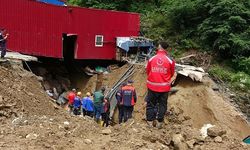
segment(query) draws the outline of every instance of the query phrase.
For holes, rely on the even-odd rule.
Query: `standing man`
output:
[[[82,106],[83,116],[84,116],[86,115],[91,117],[92,118],[93,118],[94,112],[94,107],[93,100],[91,98],[91,93],[89,92],[87,92],[86,97],[83,98],[82,102]]]
[[[98,91],[94,92],[94,105],[95,119],[97,123],[100,123],[100,119],[103,107],[104,97],[105,88],[103,87]]]
[[[168,92],[170,91],[171,85],[171,79],[173,76],[175,72],[175,61],[170,59],[167,55],[167,53],[168,43],[164,42],[160,42],[158,48],[156,55],[151,58],[148,62],[146,69],[148,77],[147,80],[148,96],[147,96],[146,117],[149,126],[152,127],[156,119],[157,119],[158,123],[157,124],[157,128],[162,128],[164,121],[164,117],[167,110],[167,106]]]
[[[115,96],[116,96],[117,103],[118,113],[119,113],[118,117],[119,115],[118,120],[119,120],[119,124],[121,124],[124,117],[124,111],[122,103],[122,95],[121,97],[122,87],[123,87],[127,84],[125,83],[123,83],[120,88],[117,92]]]
[[[81,97],[82,93],[81,92],[77,92],[77,96],[74,98],[73,107],[73,114],[76,115],[80,115],[81,113]]]
[[[128,119],[132,118],[132,114],[134,109],[134,106],[137,100],[136,92],[135,89],[132,84],[134,82],[131,80],[129,80],[127,84],[128,85],[123,86],[121,90],[121,99],[122,97],[121,105],[123,105],[124,117],[124,121],[125,123]]]
[[[69,92],[68,97],[68,104],[70,115],[73,111],[73,108],[74,100],[76,96],[76,89],[72,89],[72,90],[73,91]]]
[[[6,35],[6,29],[0,29],[0,46],[1,54],[1,58],[5,58],[4,57],[6,54],[6,50],[7,52],[6,47],[7,39],[9,34],[7,33]]]

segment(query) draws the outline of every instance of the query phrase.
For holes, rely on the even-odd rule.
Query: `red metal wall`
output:
[[[140,29],[140,19],[138,14],[103,10],[92,9],[76,7],[63,7],[40,3],[30,0],[0,0],[0,28],[3,27],[7,29],[10,34],[8,41],[8,49],[26,54],[29,54],[37,56],[42,56],[58,58],[62,58],[63,51],[62,34],[64,33],[73,34],[77,34],[77,48],[75,56],[76,59],[115,59],[115,38],[121,36],[137,36]],[[104,35],[104,47],[95,47],[95,35]]]

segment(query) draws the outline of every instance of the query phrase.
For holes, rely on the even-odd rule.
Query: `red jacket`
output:
[[[151,58],[148,62],[146,69],[148,77],[147,80],[147,87],[151,90],[157,92],[167,92],[170,90],[171,86],[171,77],[174,75],[175,71],[175,61],[170,59],[167,55],[166,51],[164,50],[158,50],[156,55]]]
[[[72,104],[73,105],[75,97],[76,97],[76,94],[74,92],[70,92],[68,95],[69,104]]]

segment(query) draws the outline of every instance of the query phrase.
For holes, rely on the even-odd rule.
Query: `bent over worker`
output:
[[[137,100],[136,92],[134,86],[132,85],[133,81],[131,80],[129,80],[127,84],[128,85],[123,86],[121,90],[121,97],[122,99],[121,104],[123,107],[124,115],[123,113],[124,121],[125,123],[128,119],[132,118],[132,114],[134,109],[134,106]]]
[[[146,115],[147,121],[150,127],[153,127],[153,122],[157,119],[158,122],[157,125],[158,128],[162,128],[164,120],[164,118],[167,108],[168,92],[170,91],[171,85],[171,79],[173,76],[175,72],[175,61],[170,58],[167,54],[168,43],[164,42],[160,42],[158,48],[156,55],[151,58],[148,62],[146,69],[148,77],[147,79],[147,83],[148,93],[147,98]]]

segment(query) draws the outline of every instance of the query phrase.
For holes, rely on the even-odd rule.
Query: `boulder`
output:
[[[196,141],[193,139],[191,140],[190,140],[186,142],[189,148],[192,149],[194,148],[194,145]]]
[[[101,131],[101,134],[108,135],[112,133],[111,129],[105,129]]]
[[[187,150],[188,148],[187,144],[185,142],[184,144],[184,139],[182,135],[180,134],[175,134],[174,136],[173,134],[172,141],[174,144],[174,149],[179,150]]]
[[[92,141],[89,139],[84,139],[84,143],[87,144],[92,144]]]
[[[215,126],[210,128],[207,130],[207,132],[208,136],[213,137],[221,136],[227,133],[226,132],[226,131],[220,127]]]
[[[214,138],[214,141],[217,143],[222,143],[223,140],[222,139],[220,136],[218,136]]]

